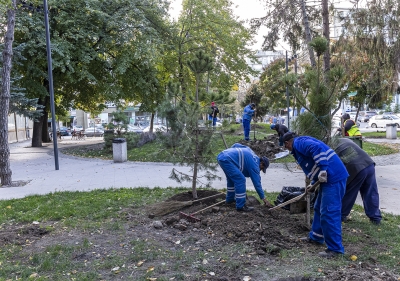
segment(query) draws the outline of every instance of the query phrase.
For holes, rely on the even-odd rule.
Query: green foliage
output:
[[[241,106],[244,107],[251,103],[255,103],[256,107],[256,111],[252,118],[255,120],[260,120],[262,121],[264,116],[268,111],[269,110],[269,106],[267,102],[267,100],[258,83],[255,83],[251,85],[246,94],[245,99],[241,102]]]
[[[127,131],[127,125],[129,124],[129,120],[126,114],[122,111],[117,111],[112,113],[113,117],[112,118],[112,122],[111,122],[106,126],[110,129],[111,129],[115,130],[117,135],[122,135],[123,130]]]

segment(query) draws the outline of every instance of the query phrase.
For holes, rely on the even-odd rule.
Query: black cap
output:
[[[294,139],[295,133],[288,131],[290,132],[285,133],[282,138],[283,142],[285,142],[291,140],[293,137]]]
[[[263,173],[266,173],[266,170],[269,166],[269,159],[267,157],[263,156],[261,157],[260,158],[260,163],[262,162],[264,165],[263,169]]]
[[[256,106],[255,103],[251,103],[250,106],[253,108]]]
[[[346,113],[342,115],[342,119],[345,120],[346,120],[350,119],[350,115],[347,113]]]

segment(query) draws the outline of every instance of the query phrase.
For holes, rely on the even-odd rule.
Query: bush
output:
[[[127,143],[127,149],[129,150],[138,147],[140,147],[149,142],[153,142],[156,138],[156,134],[152,133],[143,133],[127,132],[123,133],[120,135],[114,134],[112,130],[110,134],[110,132],[105,132],[104,137],[105,144],[104,146],[104,150],[112,151],[112,147],[113,139],[116,138],[125,138]]]

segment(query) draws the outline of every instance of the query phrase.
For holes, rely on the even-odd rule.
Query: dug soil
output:
[[[143,208],[133,206],[120,211],[120,216],[111,222],[119,227],[100,225],[95,229],[90,230],[75,228],[57,227],[57,223],[50,225],[19,226],[7,227],[7,232],[0,230],[0,246],[15,244],[23,246],[15,258],[15,262],[36,266],[40,268],[40,264],[32,264],[32,257],[60,245],[75,249],[67,254],[67,259],[77,267],[73,272],[65,271],[65,277],[57,280],[81,280],[78,275],[81,271],[96,272],[97,278],[83,280],[192,280],[213,281],[272,280],[277,281],[302,280],[360,280],[397,280],[398,276],[382,267],[374,259],[364,262],[351,262],[348,255],[336,258],[347,262],[338,263],[321,259],[314,259],[317,253],[324,250],[324,246],[301,242],[298,238],[307,236],[309,230],[304,214],[291,215],[288,211],[281,209],[270,211],[251,195],[247,199],[247,204],[256,208],[253,212],[244,213],[236,211],[235,205],[223,203],[200,212],[199,211],[223,200],[225,196],[217,191],[198,190],[199,199],[214,195],[218,195],[195,203],[175,211],[171,202],[184,202],[192,200],[192,194],[188,192],[180,193],[163,202]],[[345,245],[347,251],[355,255],[362,255],[361,250],[354,245]],[[364,247],[381,247],[380,251],[387,251],[384,245],[372,244],[366,237]],[[153,213],[163,208],[164,203],[170,213],[156,217]],[[42,272],[38,275],[53,278],[51,272]],[[343,231],[349,233],[353,231],[344,224]],[[61,258],[53,253],[55,263]],[[354,235],[364,235],[355,230]],[[10,278],[15,279],[18,273]],[[49,232],[44,229],[54,229]]]

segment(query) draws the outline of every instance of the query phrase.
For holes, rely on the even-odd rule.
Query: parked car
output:
[[[127,127],[127,131],[129,132],[142,133],[143,131],[143,129],[141,127],[132,125],[128,125]]]
[[[73,130],[77,131],[75,132],[82,131],[83,130],[83,126],[79,125],[77,125],[73,127]]]
[[[70,134],[70,129],[66,127],[60,127],[58,131],[59,131],[61,136],[69,136]]]
[[[167,131],[167,127],[163,125],[158,125],[154,124],[153,127],[153,132],[165,132]],[[150,130],[150,126],[149,126],[145,128],[144,127],[143,132],[149,132]]]
[[[400,117],[399,117],[395,115],[376,115],[372,117],[371,117],[368,123],[369,126],[373,128],[382,127],[386,128],[386,125],[389,124],[396,124],[397,128],[399,128],[400,126]]]
[[[359,112],[359,114],[358,121],[361,122],[369,122],[370,118],[373,116],[377,115],[378,114],[374,111],[361,111],[363,112]]]
[[[88,137],[98,136],[101,137],[104,135],[104,131],[98,128],[89,127],[91,128],[87,128],[84,132],[84,134]]]

